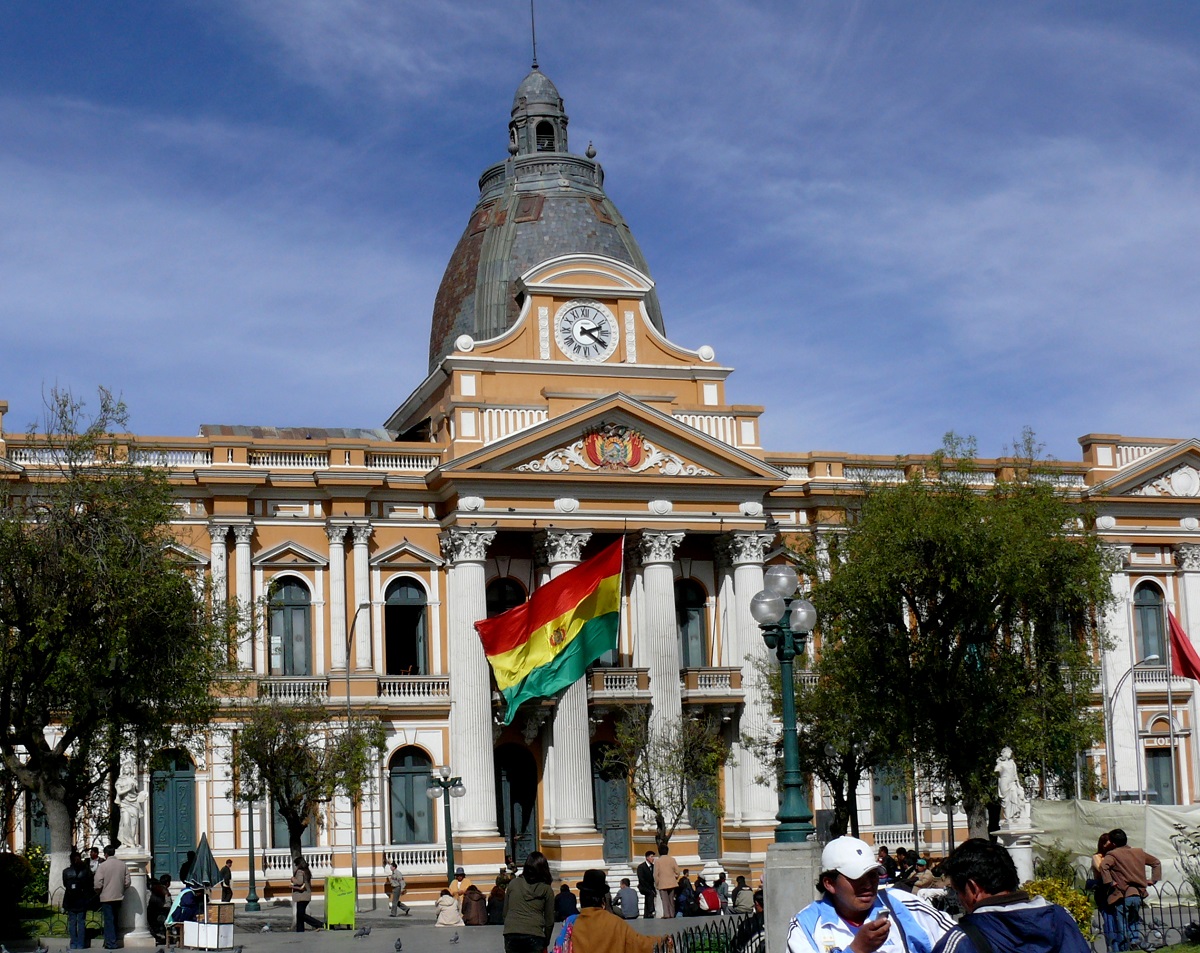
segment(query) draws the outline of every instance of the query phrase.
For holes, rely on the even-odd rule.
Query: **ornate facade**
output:
[[[902,479],[924,459],[769,451],[760,445],[760,407],[728,404],[724,385],[730,373],[709,347],[687,347],[668,338],[646,262],[605,189],[592,149],[584,157],[567,152],[565,111],[554,85],[536,70],[519,87],[511,115],[509,157],[482,173],[480,199],[446,270],[431,322],[429,375],[376,431],[203,426],[197,437],[137,437],[138,452],[169,471],[178,495],[177,544],[220,593],[245,605],[270,604],[236,659],[262,696],[319,701],[381,720],[389,737],[368,797],[353,817],[348,803],[333,804],[308,850],[318,876],[349,871],[354,843],[364,875],[382,879],[388,861],[397,860],[415,891],[441,886],[445,865],[441,816],[424,791],[431,766],[450,765],[467,790],[452,806],[457,857],[470,870],[486,873],[537,846],[565,880],[597,864],[625,876],[653,841],[653,829],[629,805],[624,783],[596,767],[617,709],[631,704],[702,719],[731,740],[735,756],[722,772],[720,816],[691,816],[670,843],[682,866],[755,874],[773,837],[777,796],[742,737],[770,732],[771,712],[757,677],[768,654],[748,605],[788,533],[837,532],[845,499],[867,481]],[[1098,529],[1124,556],[1112,582],[1121,604],[1107,621],[1115,645],[1103,658],[1094,703],[1110,713],[1115,758],[1088,751],[1083,767],[1122,793],[1153,788],[1155,798],[1197,799],[1193,685],[1141,660],[1162,652],[1167,607],[1193,632],[1200,632],[1200,443],[1089,435],[1080,461],[1059,465],[1054,479],[1099,509]],[[473,622],[522,602],[531,591],[621,535],[628,541],[619,647],[558,698],[526,706],[506,728]],[[146,834],[159,870],[178,870],[180,856],[206,831],[216,853],[246,870],[250,815],[232,802],[228,734],[216,731],[204,752],[178,753],[173,768],[142,778],[152,798]],[[859,801],[863,829],[895,844],[918,835],[936,851],[947,823],[936,815],[936,791],[902,792],[877,779],[864,783]],[[287,879],[286,847],[267,807],[258,804],[253,819],[262,872],[269,883]],[[0,429],[0,473],[10,481],[37,481],[47,471],[35,448]],[[1004,476],[1005,461],[982,461],[980,485]]]

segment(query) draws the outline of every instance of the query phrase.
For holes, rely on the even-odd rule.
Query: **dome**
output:
[[[464,333],[479,341],[494,338],[515,324],[520,312],[516,283],[520,275],[543,261],[566,254],[595,254],[619,260],[648,275],[648,265],[626,222],[603,189],[603,169],[593,159],[567,152],[567,118],[555,85],[536,68],[518,86],[509,127],[509,159],[486,169],[479,180],[480,198],[449,261],[435,300],[430,342],[429,371],[454,349],[454,342]],[[652,289],[643,301],[651,321],[660,332],[665,332],[656,294]]]
[[[518,87],[514,96],[512,111],[516,113],[524,104],[537,104],[554,106],[561,110],[562,101],[555,84],[535,67],[525,78]]]

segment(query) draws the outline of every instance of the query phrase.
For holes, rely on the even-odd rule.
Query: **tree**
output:
[[[20,785],[38,796],[46,815],[51,841],[51,884],[59,883],[80,808],[98,791],[112,788],[123,755],[144,764],[148,752],[185,742],[209,723],[217,705],[210,686],[227,671],[233,634],[221,614],[210,611],[202,589],[173,547],[169,527],[175,513],[171,489],[164,472],[137,464],[136,449],[124,453],[113,436],[127,422],[125,405],[101,389],[96,415],[85,418],[83,403],[58,390],[49,395],[42,433],[28,435],[40,461],[30,480],[11,475],[0,488],[0,760]]]
[[[869,486],[853,514],[829,576],[812,592],[827,640],[843,644],[856,662],[841,678],[885,676],[902,700],[878,716],[896,752],[910,752],[926,774],[952,782],[960,792],[974,835],[986,833],[986,805],[995,799],[994,760],[1003,745],[1011,746],[1019,763],[1040,766],[1048,773],[1070,778],[1079,752],[1098,737],[1098,722],[1087,714],[1091,673],[1101,638],[1096,622],[1111,597],[1107,561],[1082,509],[1039,475],[1032,435],[1027,432],[1021,448],[1010,461],[1011,476],[984,493],[972,479],[971,461],[951,458],[965,446],[949,434],[946,452],[934,455],[932,466],[901,484]]]
[[[649,709],[629,708],[621,711],[616,720],[613,743],[604,749],[600,764],[601,770],[618,771],[627,779],[631,804],[647,811],[654,817],[656,845],[660,853],[664,851],[679,824],[689,810],[716,813],[720,811],[718,784],[720,768],[729,759],[729,745],[720,732],[704,722],[680,716],[651,719]]]
[[[302,855],[302,840],[307,826],[321,823],[319,808],[341,793],[357,803],[372,772],[375,759],[385,746],[385,730],[380,722],[337,721],[324,706],[314,703],[286,704],[266,698],[250,706],[244,714],[244,720],[234,739],[234,758],[241,798],[250,799],[267,796],[287,825],[290,849],[293,859]]]

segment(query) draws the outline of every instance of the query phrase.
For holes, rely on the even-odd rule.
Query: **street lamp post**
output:
[[[370,602],[362,602],[355,607],[354,614],[351,625],[347,631],[345,661],[346,717],[347,731],[349,732],[352,724],[350,663],[351,653],[351,643],[361,611],[370,607]],[[357,805],[355,798],[351,797],[350,811],[351,815],[351,857],[355,896],[354,903],[356,914],[358,911],[358,843],[356,809]]]
[[[807,841],[815,832],[812,813],[803,790],[803,778],[799,768],[799,751],[795,707],[795,688],[793,674],[793,661],[796,655],[803,653],[807,639],[817,621],[816,610],[808,600],[794,597],[799,580],[796,573],[790,566],[774,565],[764,575],[764,588],[751,599],[750,612],[762,630],[766,647],[774,649],[780,662],[784,767],[776,839],[777,843],[798,843]]]
[[[256,890],[255,869],[254,834],[254,802],[252,798],[247,801],[248,841],[249,854],[248,887],[245,906],[246,912],[256,912],[260,910],[259,899]]]
[[[445,791],[444,808],[444,819],[447,865],[447,882],[453,882],[455,868],[453,850],[450,797],[462,798],[467,790],[460,777],[452,777],[452,770],[447,764],[433,770],[425,793],[431,801],[440,798]]]
[[[1135,663],[1123,673],[1106,702],[1105,720],[1106,726],[1107,762],[1107,776],[1110,804],[1115,794],[1114,783],[1115,743],[1113,729],[1113,712],[1118,694],[1122,686],[1137,667],[1159,661],[1160,655],[1150,654]],[[1137,703],[1135,691],[1132,703],[1134,726],[1135,752],[1136,752],[1139,733],[1137,726]],[[1139,753],[1135,762],[1138,769],[1139,804],[1142,798],[1141,765],[1141,757]]]

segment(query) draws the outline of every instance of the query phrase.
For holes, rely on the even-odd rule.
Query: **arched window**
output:
[[[554,125],[548,121],[542,121],[537,124],[535,133],[536,139],[536,148],[538,152],[552,152],[556,150]]]
[[[706,592],[694,579],[680,579],[675,581],[675,604],[680,654],[680,663],[683,668],[708,666]]]
[[[270,601],[270,675],[305,676],[312,674],[311,644],[311,600],[308,588],[301,582],[293,578],[285,578],[272,585]]]
[[[486,588],[486,608],[487,618],[492,618],[526,602],[526,594],[524,589],[517,581],[510,577],[494,579]]]
[[[1163,597],[1161,590],[1151,583],[1141,583],[1134,591],[1134,625],[1139,659],[1144,659],[1155,654],[1165,664]]]
[[[432,761],[421,749],[410,746],[399,749],[389,761],[390,816],[390,843],[395,844],[428,844],[434,841],[431,809],[433,804],[425,793],[430,778]]]
[[[384,614],[386,675],[426,674],[430,673],[427,615],[428,598],[421,585],[412,579],[397,579],[389,585],[386,592]]]

